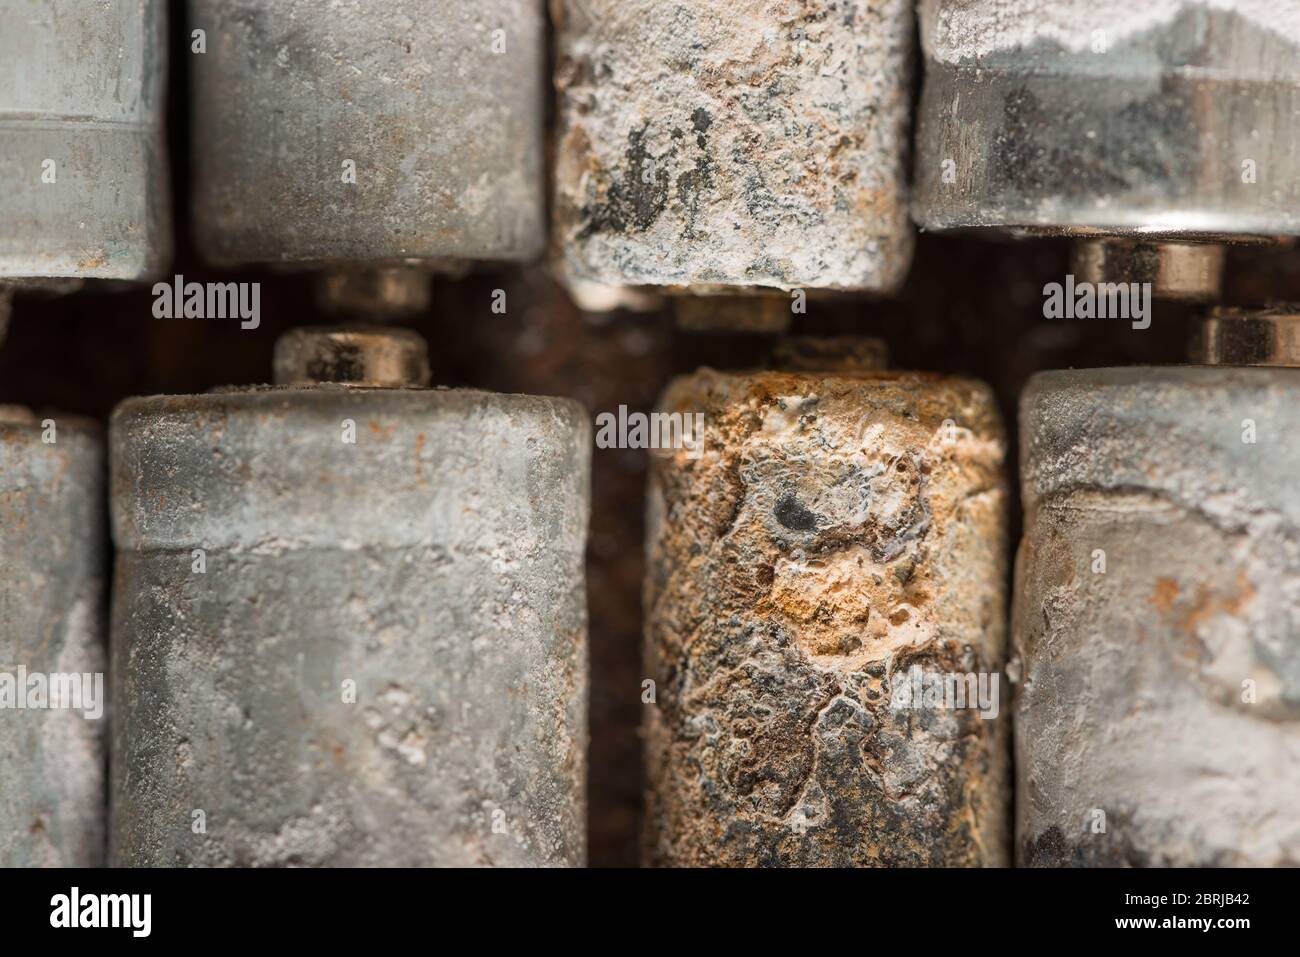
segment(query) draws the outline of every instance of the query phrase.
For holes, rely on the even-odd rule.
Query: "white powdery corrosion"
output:
[[[551,0],[559,37],[560,136],[557,153],[556,232],[561,269],[569,281],[606,285],[802,287],[888,291],[902,282],[914,242],[906,213],[905,160],[912,38],[912,5],[904,0],[852,0],[835,4],[811,0]]]
[[[1261,438],[1285,435],[1299,391],[1292,369],[1183,367],[1076,370],[1041,373],[1028,384],[1020,410],[1025,533],[1019,550],[1012,631],[1023,672],[1015,709],[1018,861],[1031,866],[1294,866],[1300,862],[1300,646],[1300,503],[1293,490],[1300,457],[1294,442]],[[1247,418],[1258,427],[1259,444],[1243,443],[1240,429]]]
[[[1023,48],[1039,41],[1053,42],[1072,53],[1095,49],[1095,31],[1103,31],[1106,48],[1112,48],[1129,37],[1173,21],[1193,8],[1234,13],[1295,43],[1300,43],[1300,0],[1153,0],[1136,6],[1129,0],[1088,0],[1084,2],[1063,2],[1059,0],[920,0],[921,42],[927,59],[954,64]]]

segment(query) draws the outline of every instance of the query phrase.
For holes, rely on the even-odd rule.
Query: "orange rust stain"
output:
[[[1198,586],[1192,606],[1176,620],[1176,625],[1188,635],[1194,637],[1200,625],[1219,615],[1240,617],[1258,593],[1243,570],[1239,570],[1228,594],[1217,593],[1205,584]],[[1169,578],[1157,578],[1150,602],[1164,616],[1171,617],[1180,592],[1178,584]]]
[[[1172,579],[1162,577],[1157,579],[1151,599],[1152,604],[1163,614],[1167,614],[1171,609],[1179,594],[1178,584]]]
[[[1190,634],[1194,634],[1200,624],[1220,614],[1224,614],[1234,617],[1240,617],[1246,607],[1253,600],[1257,593],[1243,570],[1238,572],[1235,584],[1236,588],[1235,594],[1224,597],[1211,594],[1204,585],[1198,591],[1196,605],[1184,618],[1181,625]]]

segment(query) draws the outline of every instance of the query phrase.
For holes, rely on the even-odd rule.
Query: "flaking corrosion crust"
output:
[[[556,228],[562,271],[570,280],[607,285],[722,285],[888,290],[901,283],[912,253],[904,179],[912,34],[912,5],[904,0],[734,0],[551,0],[560,45],[557,75],[561,122],[556,175]]]
[[[906,374],[875,373],[853,376],[765,373],[735,376],[706,369],[672,383],[661,404],[665,411],[704,412],[706,448],[699,459],[684,450],[655,458],[650,487],[646,643],[647,675],[657,683],[657,704],[648,708],[648,860],[659,865],[999,865],[1008,861],[1008,754],[1004,720],[984,720],[973,710],[892,709],[891,684],[916,664],[927,672],[999,672],[1004,650],[1005,493],[1003,432],[989,389],[971,381]]]

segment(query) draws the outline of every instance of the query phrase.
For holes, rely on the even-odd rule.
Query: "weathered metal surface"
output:
[[[111,861],[124,865],[578,865],[585,860],[586,616],[583,574],[591,435],[586,415],[571,401],[460,391],[317,386],[127,400],[112,418],[112,520],[118,550],[112,650],[118,716],[113,735]],[[355,423],[356,444],[340,440],[348,421]],[[205,553],[206,573],[195,573],[196,548]]]
[[[646,665],[658,702],[647,706],[648,861],[662,865],[1002,865],[1009,859],[1009,744],[1005,718],[986,721],[973,710],[895,709],[893,688],[915,665],[930,673],[998,673],[1005,649],[1005,440],[990,390],[975,381],[883,371],[831,375],[776,373],[726,374],[704,369],[669,386],[661,410],[704,414],[705,442],[700,458],[685,450],[655,455],[649,492]]]
[[[69,708],[36,707],[34,697],[21,709],[16,686],[20,667],[28,675],[104,674],[104,531],[102,430],[92,422],[68,416],[37,416],[22,408],[0,405],[0,671],[16,682],[0,695],[0,866],[95,866],[103,864],[106,808],[105,780],[106,716],[95,718]]]
[[[431,376],[427,343],[420,335],[410,330],[365,325],[361,326],[305,327],[289,331],[278,339],[275,350],[273,380],[278,385],[308,386],[319,382],[361,386],[394,388],[411,386],[424,387],[429,385]]]
[[[1300,304],[1279,304],[1268,308],[1250,309],[1218,307],[1203,318],[1191,349],[1192,361],[1213,365],[1264,366],[1300,368]]]
[[[560,96],[555,208],[560,268],[575,286],[748,286],[891,290],[901,283],[910,260],[913,239],[906,211],[905,179],[913,18],[909,0],[788,3],[782,0],[551,0],[559,53],[556,83]]]
[[[166,64],[165,5],[161,0],[44,0],[0,0],[0,161],[0,277],[59,277],[140,279],[160,272],[171,254],[168,178],[162,131]]]
[[[1300,378],[1294,370],[1204,367],[1103,369],[1039,374],[1026,389],[1021,414],[1025,531],[1018,558],[1013,631],[1022,673],[1015,714],[1017,765],[1017,857],[1025,865],[1295,865],[1300,862],[1300,642],[1300,498],[1294,492],[1300,452],[1294,437]]]
[[[543,139],[545,60],[543,9],[537,0],[189,0],[191,27],[206,30],[207,54],[192,56],[196,226],[200,249],[212,262],[299,262],[453,259],[517,260],[534,258],[543,248]],[[346,182],[348,162],[354,164],[356,182]]]
[[[1101,239],[1080,239],[1074,243],[1071,268],[1078,281],[1100,285],[1110,282],[1133,282],[1150,284],[1152,295],[1160,299],[1190,302],[1213,302],[1221,297],[1226,246],[1215,243],[1147,243],[1130,239],[1105,238]]]
[[[318,305],[326,312],[345,318],[361,317],[371,321],[378,319],[410,320],[428,312],[431,301],[431,269],[406,265],[398,267],[376,267],[348,268],[324,272],[316,277],[315,291]]]
[[[918,123],[915,216],[922,228],[1037,227],[1073,232],[1142,230],[1146,237],[1198,234],[1300,234],[1300,17],[1296,0],[1153,0],[1138,10],[1124,0],[920,0],[925,79]]]

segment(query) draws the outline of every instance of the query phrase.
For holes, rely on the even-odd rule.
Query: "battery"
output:
[[[1300,506],[1294,483],[1300,459],[1294,436],[1300,372],[1292,368],[1219,364],[1259,360],[1263,326],[1271,325],[1270,342],[1294,341],[1300,315],[1221,316],[1210,321],[1200,366],[1041,372],[1031,380],[1020,405],[1024,534],[1018,555],[1013,620],[1014,648],[1021,676],[1016,698],[1017,860],[1029,866],[1294,866],[1300,859],[1295,804],[1300,785]]]
[[[665,866],[845,866],[1006,865],[1010,852],[1010,740],[998,703],[1005,641],[1005,440],[991,390],[969,379],[871,369],[879,350],[858,350],[855,363],[795,343],[783,365],[800,371],[719,372],[705,368],[670,383],[658,412],[698,426],[691,442],[653,452],[649,489],[646,654],[647,863]],[[969,676],[983,692],[962,703],[942,697],[943,685],[965,684]]]
[[[1300,5],[1273,0],[1203,3],[1196,0],[1154,0],[1137,15],[1121,0],[922,0],[920,11],[925,78],[918,120],[914,216],[923,229],[998,227],[1002,230],[1057,233],[1077,237],[1076,272],[1094,282],[1114,277],[1152,282],[1155,295],[1176,299],[1217,299],[1225,242],[1260,242],[1300,234],[1300,175],[1294,160],[1300,147]]]
[[[113,729],[110,858],[115,865],[360,866],[580,865],[585,862],[586,616],[583,565],[588,512],[591,429],[585,413],[572,401],[418,387],[429,379],[424,342],[412,332],[369,328],[295,330],[277,344],[275,387],[236,388],[202,395],[130,398],[113,413],[110,430],[112,532],[117,548],[111,646],[117,719]]]
[[[711,0],[552,0],[558,50],[559,125],[555,183],[555,237],[559,270],[574,289],[650,286],[697,294],[722,294],[744,287],[890,291],[900,285],[910,261],[913,238],[907,211],[905,168],[909,119],[913,16],[909,0],[853,0],[832,4],[757,0],[739,5]]]
[[[72,416],[39,416],[20,406],[0,406],[0,867],[90,867],[103,865],[106,809],[105,776],[107,717],[104,678],[104,580],[106,565],[102,431],[97,424]]]
[[[0,280],[57,277],[137,280],[159,274],[170,256],[169,186],[162,131],[166,64],[165,5],[161,0],[0,0],[0,178]]]
[[[545,67],[544,13],[535,0],[189,0],[190,26],[203,34],[207,52],[193,56],[194,209],[199,250],[213,263],[389,264],[479,260],[527,260],[539,255],[544,244],[543,134]]]

